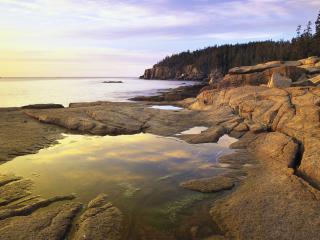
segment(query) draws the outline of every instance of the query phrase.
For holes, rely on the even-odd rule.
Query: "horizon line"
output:
[[[13,78],[17,79],[17,78],[21,79],[36,78],[52,78],[56,79],[63,78],[94,78],[98,79],[99,78],[138,78],[140,77],[132,76],[75,76],[69,77],[71,76],[62,77],[64,76],[60,77],[56,77],[52,76],[54,77],[45,76],[41,77],[43,76],[39,76],[35,77],[0,77],[0,79],[6,79]]]

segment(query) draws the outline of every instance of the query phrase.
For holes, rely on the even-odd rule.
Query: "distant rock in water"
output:
[[[113,83],[123,83],[123,81],[103,81],[102,83],[112,84]]]
[[[33,105],[28,105],[21,107],[24,109],[51,109],[64,108],[64,106],[60,104],[31,104]]]
[[[235,184],[236,180],[236,179],[224,176],[216,176],[214,177],[208,178],[194,179],[183,182],[179,185],[182,187],[190,190],[197,191],[204,193],[217,192],[225,190],[229,190],[233,188]]]

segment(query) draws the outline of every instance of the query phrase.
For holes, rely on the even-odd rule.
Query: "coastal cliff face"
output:
[[[202,71],[196,67],[192,65],[188,65],[182,68],[182,70],[176,70],[176,69],[164,66],[159,66],[155,65],[154,67],[150,69],[146,69],[143,76],[139,78],[146,79],[155,79],[166,80],[171,79],[182,80],[203,81],[208,81],[209,77],[209,74]]]
[[[222,71],[218,69],[214,69],[206,72],[192,65],[188,65],[179,70],[165,66],[160,66],[156,65],[152,68],[146,69],[144,75],[141,76],[142,79],[159,79],[163,80],[172,79],[183,80],[206,81],[216,85],[216,87],[220,88],[235,87],[247,85],[253,85],[268,84],[268,82],[274,73],[278,73],[291,79],[294,85],[298,86],[305,85],[311,86],[320,82],[318,78],[314,78],[320,74],[320,58],[315,56],[295,61],[273,61],[251,66],[236,67],[229,70],[227,74],[223,77]]]

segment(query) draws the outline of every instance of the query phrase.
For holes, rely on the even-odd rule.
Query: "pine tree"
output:
[[[315,23],[315,38],[316,38],[320,39],[320,10],[317,18],[317,19]]]
[[[305,38],[311,38],[313,34],[312,33],[312,23],[310,20],[307,24],[307,26],[305,30],[304,31],[302,36]]]
[[[297,34],[297,38],[300,38],[301,37],[301,33],[302,27],[301,25],[298,25],[296,32]]]
[[[314,55],[318,55],[320,52],[320,11],[318,15],[318,16],[315,22],[315,32],[313,42],[313,51]]]

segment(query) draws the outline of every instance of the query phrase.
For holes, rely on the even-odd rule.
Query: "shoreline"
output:
[[[248,86],[218,91],[214,90],[205,91],[196,98],[174,101],[128,102],[124,103],[108,102],[79,103],[71,104],[69,108],[53,109],[23,109],[18,108],[2,109],[0,128],[8,130],[12,129],[9,137],[4,138],[7,142],[6,149],[11,149],[2,160],[9,160],[20,154],[36,153],[37,151],[54,143],[62,133],[71,131],[80,134],[107,135],[130,134],[145,132],[163,136],[171,136],[195,126],[208,126],[207,130],[199,134],[192,134],[180,136],[182,140],[193,144],[209,142],[216,142],[225,133],[240,140],[231,146],[238,150],[234,153],[222,156],[218,162],[228,164],[233,173],[225,176],[233,180],[235,185],[232,191],[226,193],[221,199],[216,201],[210,211],[213,221],[218,224],[225,236],[218,236],[225,239],[239,238],[244,239],[268,239],[291,238],[299,234],[298,239],[307,236],[311,239],[316,239],[319,225],[317,221],[318,217],[310,214],[320,211],[319,192],[303,179],[295,175],[302,163],[298,167],[296,157],[300,147],[296,137],[290,137],[290,129],[285,133],[276,129],[272,131],[262,124],[264,119],[267,123],[270,116],[273,122],[277,119],[272,112],[281,113],[275,106],[284,107],[274,102],[271,107],[264,110],[263,105],[257,105],[252,109],[251,97],[263,101],[274,101],[278,98],[282,101],[288,94],[288,90],[272,89],[264,87],[252,87]],[[299,104],[295,97],[304,96],[303,101],[313,106],[307,97],[313,98],[317,95],[308,95],[309,91],[320,96],[316,89],[296,87],[290,90],[293,94],[292,100],[295,104]],[[148,108],[155,103],[187,107],[180,111],[169,111]],[[194,179],[192,189],[201,189],[207,180],[199,179]],[[17,146],[15,139],[27,139]],[[308,223],[311,217],[314,223],[311,227]],[[255,121],[251,118],[259,111]],[[302,154],[308,153],[307,147]],[[293,168],[287,167],[293,162]],[[8,126],[7,119],[12,119]],[[287,123],[280,120],[276,120],[280,123]],[[299,233],[294,231],[299,227]],[[301,95],[303,90],[306,95]],[[304,202],[309,204],[300,204]]]
[[[166,80],[168,81],[155,81],[127,78],[116,78],[118,84],[112,84],[116,81],[105,81],[97,79],[91,79],[85,78],[77,80],[78,79],[59,79],[64,81],[56,81],[53,79],[43,79],[43,82],[39,81],[43,78],[38,79],[16,80],[11,81],[10,79],[0,82],[2,89],[1,93],[2,93],[3,100],[0,104],[0,108],[18,108],[30,104],[34,105],[39,104],[61,104],[67,108],[71,103],[80,102],[111,101],[130,101],[129,99],[140,95],[151,96],[159,95],[169,92],[174,88],[191,86],[200,84],[197,82],[175,81]],[[70,89],[61,89],[61,83]],[[16,95],[10,90],[15,89]],[[39,92],[36,92],[31,89],[38,89]],[[112,80],[112,78],[108,78],[107,80]],[[118,82],[121,80],[122,79],[122,83]]]

